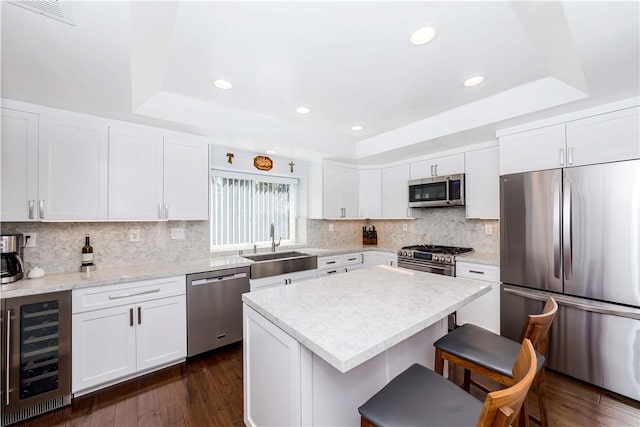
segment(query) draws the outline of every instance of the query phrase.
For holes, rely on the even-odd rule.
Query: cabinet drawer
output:
[[[317,266],[318,270],[328,268],[338,267],[338,266],[342,265],[342,256],[338,255],[334,256],[318,257],[317,262]]]
[[[462,262],[456,262],[456,277],[474,279],[492,282],[499,282],[499,266]]]
[[[317,277],[320,278],[326,276],[338,274],[346,272],[344,267],[333,267],[335,268],[330,268],[322,270],[318,270],[317,273]]]
[[[363,262],[363,254],[361,253],[354,253],[350,254],[347,254],[343,256],[343,265],[347,266],[348,265],[362,264]]]
[[[124,305],[184,294],[186,289],[186,282],[185,275],[165,278],[140,281],[78,289],[72,291],[72,313],[77,313]]]

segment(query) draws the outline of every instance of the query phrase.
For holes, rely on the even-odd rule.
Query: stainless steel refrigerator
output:
[[[519,339],[526,315],[541,312],[546,295],[551,294],[557,299],[560,309],[551,331],[547,367],[640,401],[640,160],[627,161],[501,176],[501,321],[501,334],[514,339]]]

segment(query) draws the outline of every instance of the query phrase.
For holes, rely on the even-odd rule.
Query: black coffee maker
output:
[[[11,283],[23,278],[24,268],[22,259],[23,251],[23,242],[24,236],[21,234],[15,234],[11,235],[0,235],[0,242],[1,270],[0,283],[2,284]]]

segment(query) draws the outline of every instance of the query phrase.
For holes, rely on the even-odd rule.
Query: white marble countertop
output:
[[[346,372],[429,326],[490,290],[490,284],[477,281],[450,277],[386,266],[377,266],[340,275],[326,277],[285,286],[266,289],[244,294],[243,301],[248,305],[341,372]]]
[[[194,260],[105,268],[98,267],[95,271],[89,273],[73,272],[47,275],[38,279],[23,279],[13,283],[0,285],[0,298],[8,298],[68,290],[86,287],[120,283],[189,274],[250,265],[254,262],[238,255],[224,254],[220,255],[212,254],[211,257]],[[390,252],[396,252],[392,249],[386,249],[364,246],[347,246],[332,248],[316,248],[294,247],[301,252],[319,256],[332,255],[367,250],[382,250]],[[294,248],[287,247],[279,250],[285,252]],[[245,251],[246,255],[253,251]]]
[[[500,265],[500,257],[499,253],[485,253],[472,251],[472,252],[467,253],[455,256],[456,261],[465,262],[498,266]]]

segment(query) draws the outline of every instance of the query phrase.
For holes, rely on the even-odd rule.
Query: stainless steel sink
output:
[[[261,254],[249,255],[243,255],[244,258],[254,261],[250,268],[250,278],[254,279],[301,271],[317,268],[317,256],[294,251],[282,252]]]

